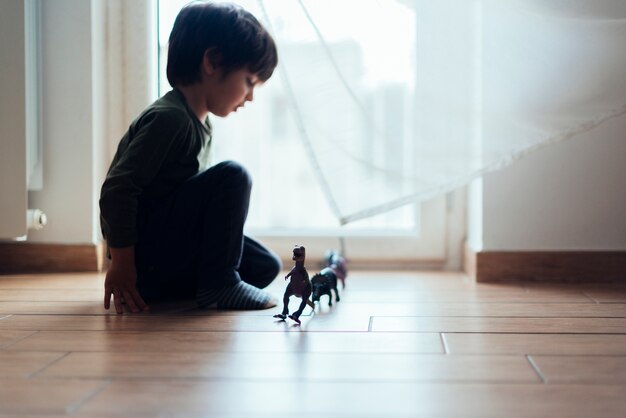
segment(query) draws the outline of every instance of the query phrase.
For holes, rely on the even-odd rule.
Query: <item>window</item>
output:
[[[281,80],[282,75],[280,65],[271,80],[255,92],[254,102],[246,106],[245,110],[222,119],[210,117],[214,132],[213,153],[215,161],[234,159],[245,165],[253,176],[254,185],[246,232],[287,251],[296,243],[307,243],[315,248],[308,254],[323,253],[324,248],[338,248],[338,237],[345,237],[350,258],[373,259],[409,259],[440,260],[445,257],[445,203],[443,197],[422,206],[409,205],[384,214],[340,227],[330,209],[314,174],[314,168],[303,145],[288,95]],[[360,100],[372,111],[378,126],[383,127],[384,135],[370,135],[360,119],[342,121],[363,133],[358,145],[376,158],[391,159],[399,164],[410,164],[412,125],[411,114],[414,98],[413,76],[407,68],[386,69],[380,57],[363,54],[357,36],[371,36],[371,28],[363,27],[352,28],[357,32],[328,31],[326,40],[337,53],[345,77],[359,87]],[[159,52],[160,58],[159,95],[165,94],[170,88],[165,74],[168,37],[177,13],[188,0],[159,0]],[[307,74],[307,60],[315,59],[313,50],[307,52],[308,46],[315,40],[308,34],[301,33],[287,19],[272,29],[288,34],[279,38],[290,39],[289,43],[279,42],[279,53],[297,50],[302,59],[296,64],[300,74]],[[360,13],[367,13],[366,1],[360,0],[316,1],[306,3],[314,8],[321,27],[339,27],[323,20],[335,18],[344,11],[360,9]],[[397,2],[395,9],[390,7],[395,25],[405,25],[404,32],[412,35],[403,40],[409,50],[415,41],[415,23],[403,2]],[[257,0],[235,1],[254,14],[263,22]],[[279,3],[287,8],[298,7],[298,1],[283,0]],[[318,110],[320,119],[325,117],[324,112],[334,112],[333,106]],[[393,54],[386,45],[380,45],[379,54]],[[274,7],[277,0],[271,0]]]

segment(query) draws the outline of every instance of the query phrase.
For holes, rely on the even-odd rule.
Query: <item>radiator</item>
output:
[[[43,185],[42,174],[42,143],[40,129],[40,42],[40,0],[0,0],[0,38],[2,42],[0,49],[0,127],[0,239],[13,239],[25,236],[29,227],[42,227],[46,221],[45,215],[41,210],[28,208],[28,190],[40,190]]]

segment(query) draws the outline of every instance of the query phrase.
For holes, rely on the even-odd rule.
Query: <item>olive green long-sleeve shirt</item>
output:
[[[178,90],[174,89],[156,101],[134,120],[119,145],[101,190],[100,203],[102,231],[109,247],[116,248],[132,246],[137,242],[137,214],[141,203],[152,203],[169,195],[186,180],[206,167],[211,138],[211,128],[208,119],[202,124],[188,106],[182,93]]]

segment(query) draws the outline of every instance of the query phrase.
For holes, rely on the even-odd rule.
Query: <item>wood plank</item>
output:
[[[311,380],[334,381],[427,381],[540,382],[539,378],[524,356],[461,356],[367,353],[230,353],[219,352],[209,353],[116,353],[71,353],[43,371],[37,377],[106,379],[137,378],[166,378],[272,380],[292,380],[300,383]]]
[[[104,294],[103,290],[93,289],[0,289],[0,302],[11,301],[55,301],[59,302],[72,301],[87,301],[102,302]]]
[[[240,416],[251,417],[273,415],[299,417],[303,416],[396,417],[422,416],[453,417],[535,417],[558,416],[573,418],[597,416],[608,417],[623,417],[626,410],[626,385],[569,385],[513,384],[409,383],[305,382],[280,381],[272,382],[227,381],[119,380],[112,383],[80,409],[80,413],[91,414],[105,413],[132,416],[136,413],[152,413],[156,415],[162,411],[176,411],[174,415],[183,416],[190,414],[209,416]]]
[[[524,289],[515,287],[513,288],[495,288],[483,289],[479,288],[464,290],[445,290],[447,289],[416,291],[416,292],[397,290],[390,291],[378,290],[347,291],[341,294],[342,302],[351,303],[425,303],[429,302],[448,303],[473,303],[592,303],[594,302],[581,291],[541,292],[530,292]]]
[[[581,291],[592,290],[619,290],[623,291],[626,290],[626,281],[610,282],[601,282],[603,281],[592,282],[540,282],[522,281],[521,283],[524,288],[529,290],[536,289],[543,289],[559,291],[560,290],[577,290]]]
[[[19,313],[61,313],[58,307],[65,303],[69,306],[78,304],[78,302],[91,302],[94,306],[89,309],[90,314],[108,314],[104,309],[100,310],[97,306],[103,304],[104,291],[102,287],[96,288],[67,288],[51,286],[47,289],[43,283],[41,289],[34,286],[0,288],[0,312]],[[173,314],[177,313],[202,315],[206,313],[211,314],[217,310],[213,309],[190,312],[195,309],[195,300],[187,300],[166,302],[156,302],[150,303],[151,310],[155,313],[164,313]],[[258,315],[258,311],[220,311],[228,316],[232,312],[238,315]],[[278,291],[274,285],[267,289],[278,299],[282,301],[282,291]],[[290,301],[291,312],[297,310],[300,300],[294,297]],[[310,314],[310,308],[306,308],[304,315]],[[15,312],[10,311],[12,306],[19,310]],[[44,308],[37,311],[37,306]],[[41,304],[48,301],[48,305]],[[73,310],[71,314],[77,314]]]
[[[19,413],[19,418],[44,418],[42,417],[49,418],[67,418],[68,415],[64,414],[53,414],[45,413],[45,415],[34,413]],[[15,413],[4,413],[0,412],[0,418],[13,418],[17,417]],[[103,418],[105,417],[100,417]]]
[[[85,301],[81,302],[71,301],[44,302],[34,301],[12,301],[0,303],[0,314],[27,314],[50,315],[117,315],[114,306],[107,310],[103,307],[103,300],[97,301]],[[267,311],[243,311],[208,309],[198,309],[194,300],[183,300],[179,301],[150,303],[150,315],[183,315],[206,316],[220,315],[223,316],[242,316],[249,315],[254,316],[267,315]],[[290,310],[295,311],[298,307],[298,302],[294,299],[293,303],[290,303]],[[303,313],[303,316],[310,316],[313,310],[307,307]],[[125,313],[130,313],[126,308]]]
[[[2,378],[26,378],[42,369],[46,366],[65,355],[65,353],[35,352],[0,351],[0,370],[2,370]]]
[[[560,334],[564,333],[609,334],[626,334],[626,318],[547,318],[491,317],[477,318],[471,317],[467,318],[463,317],[382,317],[372,317],[371,331],[396,332],[438,332],[453,333],[457,332],[464,333],[472,332],[479,333],[547,333]]]
[[[351,332],[347,333],[330,332],[296,333],[230,332],[113,332],[91,331],[41,331],[11,346],[10,350],[41,351],[148,352],[222,352],[239,353],[248,352],[293,353],[297,352],[320,353],[445,353],[439,333],[428,334]]]
[[[544,377],[547,383],[571,383],[600,384],[621,384],[626,383],[626,356],[559,356],[533,355],[532,359]]]
[[[38,314],[48,313],[59,314],[77,314],[80,310],[85,309],[85,314],[115,314],[115,308],[107,312],[103,307],[104,290],[100,289],[72,289],[68,290],[58,289],[0,289],[0,312]],[[151,312],[158,314],[178,314],[211,315],[219,311],[222,315],[259,315],[259,311],[221,311],[215,309],[203,310],[195,310],[195,303],[192,299],[183,301],[161,302],[150,303]],[[293,297],[290,303],[291,312],[297,310],[300,301]],[[303,315],[309,315],[311,310],[307,307]],[[68,310],[63,309],[64,303]]]
[[[350,273],[349,289],[360,290],[385,289],[389,290],[400,289],[458,289],[475,288],[476,284],[469,281],[468,277],[462,274],[453,272],[375,272],[359,271]],[[6,275],[0,276],[0,289],[11,288],[60,289],[76,288],[85,289],[102,289],[106,273],[54,273],[52,274],[32,274]],[[286,271],[280,273],[270,287],[283,293],[287,283],[280,279],[286,275]],[[486,288],[490,286],[501,286],[497,284],[480,284]],[[522,283],[513,285],[522,288]]]
[[[3,348],[9,346],[22,339],[26,337],[35,333],[34,331],[21,331],[7,330],[3,330],[0,334],[0,348]]]
[[[0,418],[66,418],[70,417],[83,418],[120,418],[120,415],[100,414],[95,415],[91,414],[87,415],[70,413],[66,414],[67,413],[52,414],[48,412],[40,413],[32,412],[34,413],[20,413],[17,415],[14,413],[4,413],[0,412]],[[132,418],[155,418],[155,414],[134,414]],[[167,415],[161,414],[156,416],[159,418],[168,418],[174,415]],[[192,418],[191,416],[180,415],[179,417]],[[227,418],[222,416],[221,416],[215,418]],[[275,417],[266,417],[269,418],[277,418]],[[195,417],[199,418],[203,417]]]
[[[620,334],[609,335],[597,334],[491,334],[446,333],[444,336],[449,352],[453,354],[481,354],[485,355],[512,354],[544,354],[549,355],[553,354],[570,355],[626,355],[626,335]]]
[[[0,276],[0,289],[98,289],[103,290],[105,274],[101,273],[55,273],[57,274],[19,275],[12,275]]]
[[[385,293],[369,292],[354,292],[343,295],[342,301],[335,305],[337,310],[349,306],[371,306],[375,310],[369,315],[392,314],[411,314],[411,305],[416,309],[415,315],[440,315],[432,312],[440,311],[450,306],[456,314],[463,314],[463,310],[478,312],[489,310],[496,312],[509,304],[512,312],[524,312],[526,306],[516,304],[528,304],[529,313],[543,312],[551,309],[555,312],[573,312],[580,307],[581,316],[599,316],[611,311],[616,312],[607,316],[624,315],[622,311],[626,305],[613,308],[599,307],[581,292],[566,294],[530,294],[519,289],[517,294],[487,294],[455,292],[406,294],[406,292]],[[44,290],[26,289],[0,289],[0,313],[57,314],[108,314],[102,307],[103,292],[99,290],[76,290],[66,291],[59,289]],[[151,304],[151,308],[154,313],[205,315],[207,311],[193,311],[193,300],[166,304]],[[290,304],[291,312],[297,308],[300,301],[293,297]],[[233,311],[238,315],[258,315],[258,311],[239,312]],[[376,313],[376,306],[388,305],[381,313]],[[324,299],[320,305],[326,307],[328,302]],[[389,312],[391,306],[399,307]],[[221,314],[231,314],[223,310]],[[579,306],[585,303],[590,306]],[[565,306],[556,306],[557,303]],[[307,309],[306,314],[311,312]]]
[[[3,379],[0,385],[0,412],[16,417],[25,414],[62,414],[74,412],[81,404],[85,400],[104,386],[106,382],[82,380],[49,380],[17,379]]]
[[[150,314],[117,316],[102,310],[102,274],[0,276],[0,301],[2,291],[22,292],[17,300],[0,302],[0,393],[6,385],[22,386],[21,398],[14,391],[12,409],[3,409],[6,392],[0,395],[0,417],[73,414],[80,416],[176,416],[188,418],[199,416],[270,418],[348,417],[431,416],[569,416],[625,416],[623,366],[626,355],[626,336],[622,320],[626,320],[626,304],[614,297],[626,292],[625,285],[612,283],[557,284],[531,283],[474,283],[461,273],[422,273],[352,272],[340,303],[331,308],[324,303],[298,327],[271,318],[280,308],[263,311],[195,311],[186,306],[160,304]],[[64,396],[79,398],[67,409],[49,388],[77,382],[81,384]],[[82,397],[85,384],[106,384],[115,375],[111,388]],[[371,315],[373,329],[401,327],[404,332],[367,332]],[[277,295],[283,294],[285,282],[277,279],[269,288]],[[542,385],[526,354],[549,381]],[[93,300],[72,300],[81,295],[72,291],[92,292]],[[595,355],[620,356],[612,360],[597,360]],[[8,376],[21,376],[38,371],[32,380]],[[595,295],[610,303],[598,303],[589,296]],[[26,383],[36,389],[25,394]],[[58,363],[45,363],[53,355]]]
[[[614,289],[610,290],[598,289],[596,290],[586,290],[584,293],[594,300],[599,303],[626,303],[626,289]]]
[[[369,324],[369,316],[355,317],[324,315],[317,315],[310,317],[301,317],[302,325],[298,326],[291,320],[281,322],[271,316],[278,311],[269,312],[259,316],[235,316],[231,315],[191,316],[125,315],[92,316],[72,315],[13,315],[0,321],[0,330],[46,330],[123,331],[261,331],[292,332],[315,331],[367,331]]]
[[[347,289],[404,289],[408,287],[414,289],[422,288],[427,289],[440,288],[456,289],[474,288],[478,285],[470,281],[466,275],[456,272],[409,272],[351,271]],[[81,284],[80,288],[102,287],[106,273],[90,273],[61,273],[4,275],[0,276],[0,288],[9,287],[16,285],[30,287],[39,287],[43,282],[46,288],[76,287],[75,280]],[[273,285],[284,290],[287,282],[282,279],[289,270],[279,273]],[[486,283],[479,285],[486,287],[500,287],[503,285]],[[505,285],[522,287],[524,283]]]
[[[320,418],[320,413],[309,413],[305,411],[276,413],[258,412],[259,411],[252,413],[246,413],[244,417],[249,418],[316,418]],[[201,413],[175,412],[170,415],[165,416],[168,418],[203,418],[208,415]],[[223,411],[221,412],[208,414],[212,418],[239,418],[243,415],[239,412]],[[346,413],[335,413],[331,411],[328,411],[323,414],[324,418],[360,418],[363,416]],[[388,415],[368,414],[367,418],[388,418]],[[102,418],[115,418],[113,417],[99,417]],[[91,413],[87,416],[91,418]]]
[[[351,272],[346,281],[346,291],[359,290],[409,290],[414,291],[423,290],[442,289],[454,290],[473,289],[477,287],[476,283],[470,280],[468,276],[459,272],[399,272],[377,271],[373,272],[363,271]],[[501,283],[485,283],[477,285],[482,287],[480,288],[503,287]],[[523,283],[507,283],[507,286],[523,288]]]
[[[379,284],[375,285],[374,279],[369,280],[367,285],[361,287],[359,278],[353,278],[353,283],[346,291],[345,296],[352,302],[371,302],[375,303],[388,302],[547,302],[551,301],[564,302],[592,302],[589,298],[576,289],[547,292],[530,293],[518,284],[479,284],[464,284],[460,286],[445,284],[451,282],[443,280],[441,285],[435,285],[436,281],[408,277],[396,283],[395,279],[378,278]],[[35,276],[10,276],[7,280],[0,279],[0,301],[101,301],[104,276],[96,274],[91,277],[87,275],[55,275],[39,277]],[[268,290],[277,296],[281,296],[285,286],[277,279]]]
[[[562,284],[556,283],[530,283],[524,283],[524,288],[531,292],[539,291],[546,292],[580,291],[596,303],[626,303],[626,282],[592,283],[591,282]]]
[[[266,289],[274,295],[281,302],[276,307],[265,310],[236,310],[206,309],[201,309],[196,306],[195,299],[188,300],[165,302],[154,302],[150,303],[150,315],[173,315],[196,316],[260,316],[273,315],[282,311],[282,296],[278,298],[278,292],[272,291],[272,287]],[[293,312],[297,311],[302,300],[292,296],[289,303],[289,312]],[[302,314],[303,317],[310,316],[313,314],[313,309],[308,306],[306,306]]]
[[[626,304],[566,303],[502,303],[498,302],[490,303],[460,302],[446,303],[432,302],[410,303],[345,303],[343,301],[330,308],[323,302],[317,311],[332,312],[336,315],[361,315],[368,314],[372,316],[424,316],[428,317],[435,316],[444,317],[451,316],[458,317],[558,317],[626,317]]]
[[[93,301],[78,302],[72,301],[45,302],[21,301],[0,302],[0,314],[33,314],[56,315],[116,315],[114,308],[110,310],[105,310],[102,301],[97,302]]]

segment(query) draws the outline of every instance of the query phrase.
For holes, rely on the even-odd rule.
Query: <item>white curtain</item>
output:
[[[248,6],[271,30],[279,46],[282,84],[289,98],[288,113],[294,120],[327,202],[340,223],[351,222],[450,191],[489,171],[498,169],[534,150],[592,129],[606,120],[626,114],[626,0],[260,0]]]
[[[104,27],[106,47],[106,70],[107,126],[108,163],[112,158],[120,140],[132,121],[140,112],[157,98],[158,84],[157,80],[158,74],[157,63],[158,57],[157,8],[157,0],[106,0],[104,4]]]

